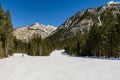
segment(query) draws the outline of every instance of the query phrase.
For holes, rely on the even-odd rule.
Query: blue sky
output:
[[[110,1],[111,0],[0,0],[1,4],[4,9],[5,10],[9,9],[11,13],[13,25],[14,27],[15,28],[28,25],[32,24],[36,22],[39,22],[40,24],[51,25],[58,27],[60,25],[68,18],[72,16],[79,11],[82,10],[89,8],[95,8],[100,6]],[[116,1],[120,1],[120,0],[114,0]]]

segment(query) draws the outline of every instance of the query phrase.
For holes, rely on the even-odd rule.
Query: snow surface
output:
[[[116,2],[113,0],[107,3],[108,4],[120,4],[120,2]]]
[[[99,23],[100,27],[102,24],[101,19],[100,21],[100,16],[98,17]]]
[[[12,57],[4,59],[0,59],[0,80],[120,80],[120,60],[111,60],[99,59],[89,58],[75,57],[71,57],[64,53],[64,50],[56,50],[52,52],[50,56],[46,57],[45,56],[39,57],[35,57],[24,55],[26,56],[22,57],[22,54],[16,54]]]

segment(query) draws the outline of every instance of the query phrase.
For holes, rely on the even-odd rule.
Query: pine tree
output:
[[[104,21],[103,25],[104,23],[103,30],[104,28],[103,36],[104,40],[103,38],[104,42],[104,46],[103,46],[105,49],[105,55],[108,57],[112,57],[114,55],[113,50],[114,42],[113,38],[114,40],[114,36],[113,33],[114,35],[113,29],[115,26],[115,19],[113,15],[110,11],[106,11],[104,14],[103,18],[104,17],[103,21]]]
[[[6,54],[12,55],[13,51],[12,52],[13,48],[13,33],[12,35],[13,28],[10,14],[9,10],[7,10],[6,14],[5,12],[6,19],[5,30],[4,35],[6,36],[5,39],[6,40],[5,43],[5,48]]]
[[[99,28],[95,23],[91,28],[89,33],[87,42],[86,47],[87,45],[87,50],[90,56],[98,56],[99,58],[99,44],[100,40],[99,42],[100,38],[99,32]]]
[[[0,41],[1,45],[0,46],[2,52],[0,53],[5,55],[2,57],[9,57],[7,56],[12,55],[12,50],[13,46],[12,48],[13,44],[13,37],[12,32],[13,30],[12,23],[9,11],[8,9],[6,13],[5,14],[1,6],[0,7],[0,39],[1,37]]]
[[[4,52],[5,54],[4,49],[4,38],[3,33],[4,35],[3,31],[4,33],[4,26],[6,22],[5,21],[5,15],[3,10],[0,4],[0,56],[3,57],[5,56]]]
[[[6,24],[4,11],[3,10],[1,6],[0,7],[0,34],[3,34],[5,24]]]

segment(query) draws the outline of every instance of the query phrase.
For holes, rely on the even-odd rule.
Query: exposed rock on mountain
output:
[[[21,40],[26,41],[31,38],[36,34],[41,35],[42,38],[47,38],[45,37],[49,36],[49,34],[55,30],[56,30],[56,27],[48,25],[48,26],[43,25],[43,24],[36,23],[28,26],[27,26],[16,29],[13,31],[13,35],[16,36],[17,39]]]
[[[52,36],[55,37],[59,36],[59,40],[68,39],[74,36],[78,33],[84,33],[85,31],[89,31],[89,30],[93,24],[97,24],[99,26],[104,26],[105,22],[104,24],[104,20],[105,14],[106,16],[108,12],[112,13],[115,19],[116,17],[116,20],[119,14],[120,16],[120,2],[117,2],[111,1],[106,4],[100,7],[96,8],[92,8],[85,10],[83,10],[79,12],[73,16],[69,18],[61,25],[60,25],[58,29],[52,33]],[[117,24],[117,21],[114,22]]]

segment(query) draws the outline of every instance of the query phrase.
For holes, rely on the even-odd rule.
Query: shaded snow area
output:
[[[50,56],[46,57],[45,56],[39,57],[33,57],[25,55],[23,58],[21,54],[16,54],[12,57],[4,59],[0,59],[0,80],[120,80],[120,60],[107,60],[101,59],[87,58],[75,57],[71,57],[66,54],[64,54],[64,50],[58,50],[60,51],[55,50],[57,51],[53,51]]]

